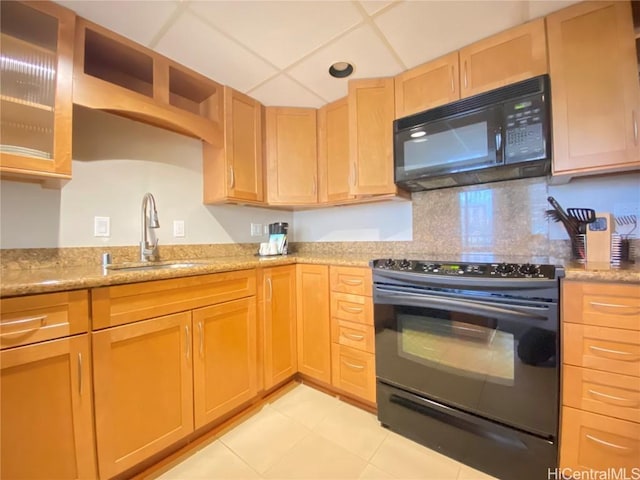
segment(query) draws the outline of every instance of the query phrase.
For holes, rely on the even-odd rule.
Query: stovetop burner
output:
[[[370,265],[375,269],[409,272],[428,275],[438,275],[492,278],[526,278],[557,279],[556,266],[548,264],[492,262],[488,263],[480,262],[455,262],[396,259],[389,258],[373,260]]]

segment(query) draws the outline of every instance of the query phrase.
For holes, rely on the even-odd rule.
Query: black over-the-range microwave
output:
[[[550,172],[551,162],[551,128],[549,75],[542,75],[406,117],[394,121],[394,157],[395,181],[398,186],[409,191],[417,191],[530,177],[543,176]]]

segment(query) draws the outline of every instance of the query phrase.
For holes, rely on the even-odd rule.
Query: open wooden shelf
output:
[[[159,54],[84,19],[78,18],[76,28],[73,103],[87,107],[102,110],[203,140],[213,145],[223,146],[222,109],[223,86],[166,58]]]

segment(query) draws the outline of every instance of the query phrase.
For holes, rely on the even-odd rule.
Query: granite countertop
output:
[[[263,257],[252,255],[177,260],[173,262],[165,261],[158,264],[180,263],[189,265],[176,268],[169,267],[147,270],[115,269],[91,266],[42,268],[3,270],[1,274],[0,297],[7,297],[114,285],[199,275],[229,271],[301,263],[368,267],[370,259],[380,257],[370,254],[293,254],[285,256]],[[589,265],[569,264],[565,266],[566,273],[565,280],[594,281],[640,283],[640,265],[635,264],[617,269],[611,268],[607,265]],[[116,267],[136,267],[150,265],[142,263],[117,264]]]

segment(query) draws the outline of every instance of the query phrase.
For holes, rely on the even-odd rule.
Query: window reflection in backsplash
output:
[[[461,231],[461,238],[462,246],[465,250],[482,251],[490,253],[493,249],[494,226],[493,225],[493,191],[489,189],[458,192],[459,200]]]

